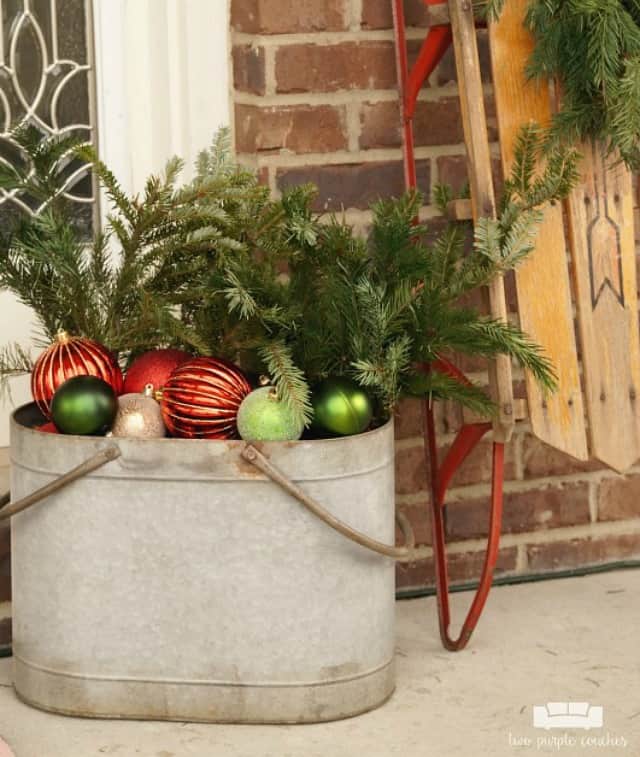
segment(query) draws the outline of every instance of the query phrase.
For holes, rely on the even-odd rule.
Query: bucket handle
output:
[[[252,445],[247,444],[241,452],[242,457],[257,468],[275,483],[294,497],[319,519],[350,540],[378,554],[403,562],[409,562],[414,559],[415,537],[410,523],[404,514],[396,512],[396,519],[404,538],[404,545],[399,547],[384,544],[352,528],[332,514],[289,479]],[[0,521],[5,520],[33,506],[77,480],[121,456],[121,451],[117,446],[111,445],[101,450],[73,469],[13,504],[7,504],[10,500],[9,494],[0,497]]]
[[[404,545],[398,547],[385,544],[374,539],[354,529],[336,517],[294,483],[257,449],[249,443],[241,452],[242,457],[253,465],[284,490],[295,498],[310,512],[327,525],[353,542],[377,554],[392,558],[400,562],[410,562],[414,560],[415,537],[410,522],[404,514],[396,511],[396,520],[404,538]]]
[[[59,491],[68,485],[121,456],[121,451],[117,446],[112,445],[101,450],[70,471],[14,503],[3,507],[10,499],[10,494],[5,495],[0,498],[0,521],[7,519],[31,507],[51,495]]]

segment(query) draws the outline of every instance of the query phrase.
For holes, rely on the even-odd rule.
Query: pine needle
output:
[[[306,426],[310,425],[313,415],[310,396],[310,389],[304,374],[294,363],[291,350],[283,341],[275,341],[264,345],[259,349],[260,355],[266,365],[268,373],[276,388],[279,400],[285,402],[293,414],[297,423],[301,423]]]

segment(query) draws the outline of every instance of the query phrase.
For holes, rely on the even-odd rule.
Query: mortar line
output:
[[[265,86],[265,94],[261,96],[257,95],[253,95],[252,97],[264,100],[276,96],[277,90],[276,70],[275,59],[275,49],[268,47],[270,48],[264,48]],[[236,103],[242,102],[242,98],[236,96]]]
[[[276,34],[268,34],[234,31],[232,37],[234,44],[258,44],[265,47],[284,47],[298,45],[331,46],[347,43],[387,42],[392,44],[396,41],[393,29],[383,30],[376,29],[374,30],[364,29],[360,26],[357,30],[298,32],[292,32]],[[423,41],[425,36],[425,28],[409,27],[406,31],[407,41]]]
[[[353,152],[342,150],[331,153],[307,153],[301,154],[278,151],[258,153],[257,158],[261,161],[260,165],[273,165],[277,167],[290,168],[324,167],[339,165],[354,165],[366,163],[377,163],[400,162],[402,158],[402,152],[400,148],[376,148],[369,150],[360,150]],[[458,156],[462,147],[458,145],[450,145],[448,146],[433,146],[416,148],[416,156],[419,161],[445,156]],[[251,153],[240,153],[240,155],[256,155]]]
[[[640,536],[640,518],[629,521],[603,522],[596,524],[589,524],[510,534],[502,534],[500,545],[501,549],[544,545],[580,539],[596,539],[614,536]],[[453,541],[447,544],[447,551],[449,555],[473,553],[483,553],[486,549],[486,538]],[[420,547],[421,556],[417,559],[425,559],[433,556],[433,550],[431,546]]]
[[[363,14],[363,4],[364,0],[351,0],[349,7],[350,9],[350,20],[349,27],[352,32],[363,32],[361,23]]]
[[[278,92],[274,89],[271,94],[260,95],[240,90],[236,91],[236,102],[248,105],[259,105],[265,107],[270,107],[289,105],[329,105],[350,103],[355,101],[376,103],[393,102],[398,102],[398,91],[390,89],[364,88],[362,89],[342,89],[325,92]],[[457,95],[457,88],[447,87],[422,89],[417,102],[428,102],[437,103],[445,99],[455,99]]]

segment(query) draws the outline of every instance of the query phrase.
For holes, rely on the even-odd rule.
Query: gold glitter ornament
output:
[[[118,397],[118,411],[111,430],[112,437],[147,439],[164,437],[166,433],[166,428],[163,421],[160,407],[154,396],[152,385],[146,385],[144,394],[131,393]]]

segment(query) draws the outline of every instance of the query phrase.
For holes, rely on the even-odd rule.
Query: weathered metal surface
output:
[[[48,710],[86,716],[238,722],[317,722],[349,716],[378,706],[391,695],[394,685],[394,561],[371,553],[334,532],[241,458],[242,442],[118,439],[121,457],[12,519],[15,689],[24,700]],[[290,478],[339,518],[381,542],[394,543],[393,427],[389,425],[368,434],[345,439],[262,444],[259,448]],[[113,440],[44,434],[26,428],[33,410],[28,406],[17,411],[12,422],[12,496],[22,498],[110,444]]]

